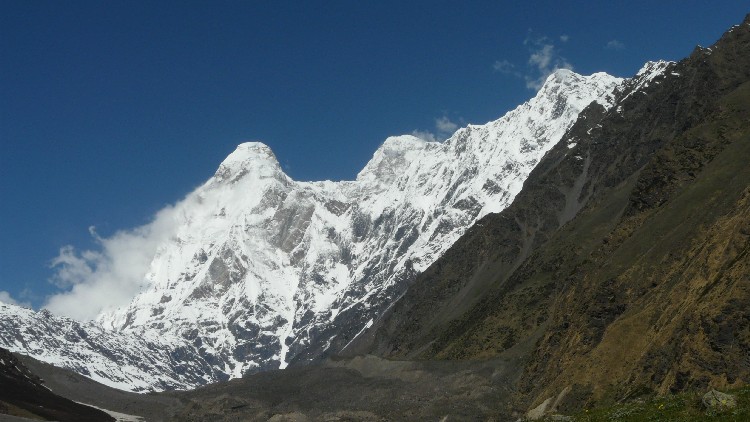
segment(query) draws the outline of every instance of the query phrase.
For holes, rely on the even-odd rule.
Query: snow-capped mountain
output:
[[[179,335],[224,364],[222,369],[234,377],[250,371],[282,367],[293,361],[318,357],[328,349],[339,350],[402,293],[410,276],[425,269],[477,219],[490,212],[500,211],[510,203],[535,165],[560,138],[585,106],[594,101],[611,106],[611,94],[621,80],[602,73],[584,77],[564,69],[553,74],[535,98],[495,122],[463,128],[443,143],[425,141],[409,135],[388,138],[353,182],[298,182],[285,175],[270,148],[260,143],[243,143],[224,160],[213,177],[177,206],[180,220],[174,236],[159,248],[147,276],[149,287],[124,308],[100,316],[98,320],[106,327],[123,332],[140,330]]]
[[[99,378],[101,382],[129,389],[185,387],[318,358],[341,350],[403,293],[413,275],[427,268],[480,217],[508,206],[543,155],[559,141],[583,108],[595,101],[609,109],[622,80],[603,73],[582,76],[567,70],[557,70],[534,98],[494,122],[459,129],[445,142],[428,142],[409,135],[388,138],[353,182],[302,182],[293,180],[284,173],[270,148],[260,143],[243,143],[221,163],[214,176],[175,206],[175,232],[158,249],[145,278],[148,286],[125,307],[99,315],[96,323],[78,323],[30,311],[25,322],[0,326],[11,334],[0,334],[4,346]],[[56,333],[48,345],[44,339],[46,330]],[[111,353],[122,354],[122,358],[111,359]],[[75,364],[76,355],[86,364]]]
[[[113,387],[133,391],[180,389],[226,379],[226,375],[218,371],[189,344],[180,339],[147,332],[135,334],[105,330],[96,323],[77,321],[53,315],[45,310],[38,312],[14,305],[0,303],[0,344],[9,350],[20,352],[57,366],[66,368]]]

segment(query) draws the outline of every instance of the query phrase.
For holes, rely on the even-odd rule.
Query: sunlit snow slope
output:
[[[216,369],[199,354],[195,348],[178,338],[160,335],[156,332],[120,333],[107,330],[93,322],[81,322],[53,315],[47,311],[35,312],[29,309],[13,305],[0,303],[0,344],[7,349],[25,354],[60,367],[67,368],[107,385],[125,390],[140,391],[186,388],[226,379],[226,375]]]

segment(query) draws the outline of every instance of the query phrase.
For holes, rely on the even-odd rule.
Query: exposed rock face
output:
[[[368,351],[399,358],[478,358],[525,355],[529,362],[518,384],[520,409],[532,409],[570,387],[559,408],[562,412],[601,397],[627,398],[648,391],[663,393],[691,388],[726,388],[750,382],[750,258],[750,171],[746,164],[750,158],[750,18],[725,34],[712,48],[697,48],[690,57],[677,63],[654,63],[622,86],[610,110],[593,105],[582,112],[574,126],[535,168],[512,205],[501,213],[486,216],[417,279],[400,301],[349,349],[353,352]]]
[[[720,392],[714,389],[712,389],[702,397],[702,403],[709,412],[719,413],[729,411],[733,409],[737,406],[737,398],[733,395]]]

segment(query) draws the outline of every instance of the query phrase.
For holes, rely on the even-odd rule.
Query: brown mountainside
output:
[[[670,392],[693,388],[737,386],[750,380],[750,180],[750,17],[731,29],[711,49],[697,48],[689,57],[673,65],[646,85],[636,78],[620,91],[616,105],[607,111],[593,103],[564,138],[535,169],[512,205],[502,213],[485,217],[420,277],[380,321],[347,352],[354,354],[366,352],[397,359],[467,359],[523,356],[527,364],[518,382],[520,406],[528,407],[566,391],[559,403],[560,410],[605,398],[622,399],[646,392]]]

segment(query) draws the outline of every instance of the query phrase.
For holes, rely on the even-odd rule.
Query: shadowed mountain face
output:
[[[80,404],[57,395],[44,386],[42,380],[28,369],[18,358],[5,349],[0,348],[0,414],[40,420],[48,420],[78,422],[114,421],[114,419],[106,413],[97,409]]]
[[[550,397],[558,397],[559,410],[602,398],[622,399],[653,390],[662,393],[709,386],[726,387],[750,382],[750,188],[750,24],[750,17],[730,30],[711,48],[699,48],[679,63],[657,63],[623,86],[609,111],[594,104],[582,112],[577,122],[531,173],[513,204],[501,213],[485,216],[417,279],[403,298],[349,349],[349,353],[372,352],[388,358],[475,359],[515,354],[526,356],[527,363],[519,382],[519,405],[535,405]]]

